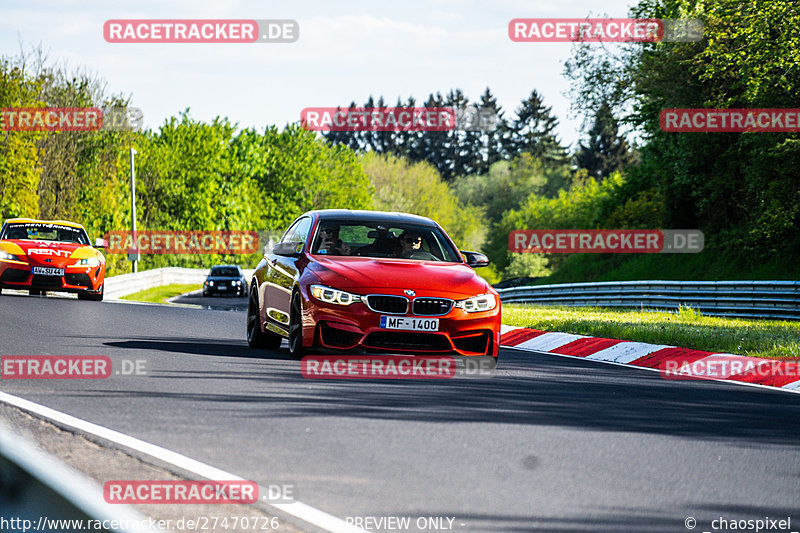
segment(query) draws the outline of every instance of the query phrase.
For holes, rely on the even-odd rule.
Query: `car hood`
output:
[[[74,264],[76,259],[97,258],[103,263],[104,259],[103,255],[91,246],[73,243],[29,240],[1,240],[0,245],[0,250],[19,256],[26,256],[25,259],[32,263],[61,268]]]
[[[382,292],[393,294],[401,294],[403,290],[409,289],[417,292],[419,296],[467,297],[485,293],[491,290],[488,284],[467,265],[459,263],[359,257],[337,257],[336,259],[320,258],[313,259],[309,266],[322,284],[360,294]]]
[[[238,281],[243,280],[243,276],[208,276],[205,281]]]

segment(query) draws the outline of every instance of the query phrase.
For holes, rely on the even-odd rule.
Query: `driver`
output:
[[[350,255],[351,250],[350,247],[339,238],[340,227],[337,225],[331,225],[329,226],[323,226],[320,230],[321,241],[319,247],[319,253],[334,255]]]
[[[400,236],[399,238],[401,249],[399,256],[405,258],[409,258],[413,253],[421,251],[422,239],[420,234],[412,230],[405,230]]]

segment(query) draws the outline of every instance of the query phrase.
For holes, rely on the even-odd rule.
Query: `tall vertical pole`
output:
[[[138,257],[138,241],[136,231],[136,215],[135,192],[135,154],[137,153],[135,149],[131,147],[130,152],[130,177],[131,199],[131,224],[135,251],[135,255],[132,261],[132,269],[133,273],[137,273],[137,260],[135,257]]]

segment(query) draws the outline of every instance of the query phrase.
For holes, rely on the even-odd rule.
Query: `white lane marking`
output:
[[[626,364],[664,348],[669,348],[673,346],[661,345],[656,345],[638,342],[630,342],[624,341],[622,342],[594,353],[585,357],[586,359],[619,363]]]
[[[522,329],[519,327],[515,326],[511,326],[503,324],[501,324],[501,334],[505,334],[505,333],[518,329]]]
[[[516,347],[521,348],[545,351],[550,351],[581,338],[585,338],[585,336],[556,332],[548,332],[518,344]]]
[[[160,528],[148,528],[148,520],[144,515],[127,505],[114,505],[106,503],[103,498],[103,492],[96,482],[72,467],[62,463],[52,455],[41,450],[26,439],[16,434],[4,423],[0,423],[0,454],[9,459],[41,483],[49,487],[65,501],[84,512],[92,519],[103,520],[117,520],[135,526],[127,528],[108,528],[109,531],[124,531],[128,533],[165,533]],[[43,531],[41,516],[38,526],[35,531]],[[65,505],[62,503],[56,504],[54,500],[49,503],[55,506]]]
[[[148,455],[208,479],[216,481],[249,481],[178,453],[67,414],[4,392],[0,392],[1,401],[69,427],[85,432]],[[269,504],[289,514],[332,533],[367,533],[362,529],[356,527],[337,517],[297,501],[289,504]]]
[[[800,380],[799,380],[792,382],[780,387],[781,390],[785,390],[791,392],[795,392],[800,393]]]
[[[697,364],[696,368],[706,369],[722,379],[727,379],[748,372],[759,372],[759,366],[765,365],[770,366],[770,361],[766,359],[760,358],[741,356],[735,354],[719,353],[710,355],[693,362],[692,365]],[[715,359],[720,359],[726,363],[725,365],[714,365]],[[735,369],[733,368],[734,363],[742,363]],[[740,370],[735,373],[734,370]]]

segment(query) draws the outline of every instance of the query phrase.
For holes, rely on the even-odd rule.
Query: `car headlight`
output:
[[[86,258],[78,260],[73,264],[69,266],[73,267],[81,267],[79,266],[96,267],[101,265],[99,259],[92,257],[94,258]]]
[[[487,293],[455,302],[455,307],[464,309],[467,312],[471,313],[491,310],[495,308],[497,304],[495,296],[493,294]]]
[[[233,286],[237,286],[241,285],[242,282],[239,280],[234,280],[232,284]]]
[[[361,301],[361,296],[340,290],[321,285],[312,285],[310,288],[314,298],[326,303],[340,305],[348,305]]]
[[[0,260],[19,261],[23,261],[22,259],[15,255],[2,251],[0,251]]]
[[[212,287],[214,286],[214,281],[212,280],[207,280],[206,279],[205,284]]]

